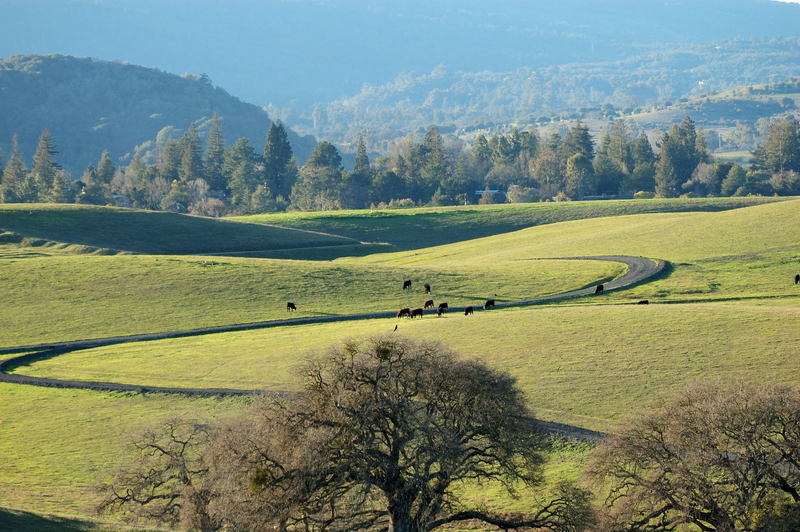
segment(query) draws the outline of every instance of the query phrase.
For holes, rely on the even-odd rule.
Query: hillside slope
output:
[[[0,204],[0,229],[18,234],[22,237],[140,253],[167,254],[214,252],[218,253],[287,248],[357,244],[348,238],[314,232],[254,224],[242,223],[163,212],[79,205],[37,204]]]
[[[23,55],[0,60],[0,152],[9,154],[12,135],[18,132],[21,147],[26,158],[32,157],[38,137],[44,127],[49,129],[60,153],[55,159],[77,179],[87,164],[96,164],[103,150],[107,148],[118,162],[128,160],[134,148],[158,137],[164,140],[171,135],[180,135],[193,122],[198,122],[201,133],[214,113],[221,115],[225,138],[229,144],[241,137],[248,137],[259,152],[263,146],[271,120],[262,109],[232,96],[206,79],[190,76],[179,76],[154,69],[123,63],[56,55]],[[315,143],[313,138],[300,136],[289,130],[289,138],[298,159],[302,161],[309,155]]]

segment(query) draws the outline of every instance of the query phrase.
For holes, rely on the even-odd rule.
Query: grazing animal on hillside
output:
[[[437,317],[441,317],[445,311],[446,310],[440,307],[437,310]]]
[[[396,317],[399,318],[406,316],[410,317],[411,312],[410,308],[401,308],[397,313]]]
[[[430,284],[427,284],[427,283],[423,285],[426,294],[430,294],[431,292],[431,288]]]
[[[424,302],[423,309],[432,308],[435,306],[433,300],[428,300]]]
[[[595,294],[602,294],[604,291],[604,286],[605,285],[601,284],[596,287]]]
[[[495,307],[495,300],[492,299],[485,301],[483,309],[484,308],[486,310],[491,309]]]
[[[413,319],[413,318],[418,317],[422,318],[423,316],[423,310],[422,308],[418,308],[413,310],[412,309],[410,317]]]
[[[296,311],[297,309],[295,303],[291,302],[287,302],[286,306],[286,310],[289,311]]]
[[[464,314],[465,316],[472,315],[474,312],[474,310],[472,306],[469,306],[465,308]]]
[[[412,285],[412,281],[410,280],[405,280],[403,283],[403,290],[410,289]]]
[[[442,312],[447,312],[447,311],[449,307],[447,302],[443,302],[438,305],[438,310]]]
[[[643,305],[647,305],[649,304],[649,300],[645,299],[646,300],[641,300],[636,304]]]
[[[800,274],[796,274],[794,278],[795,284],[800,284]]]

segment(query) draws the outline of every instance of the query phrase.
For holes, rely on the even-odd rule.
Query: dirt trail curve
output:
[[[247,323],[159,333],[132,335],[0,348],[0,354],[26,353],[0,362],[0,382],[62,388],[72,388],[102,391],[169,393],[198,396],[251,395],[263,393],[259,390],[223,389],[219,388],[177,388],[90,381],[55,379],[8,373],[12,368],[74,351],[117,344],[194,336],[226,332],[298,325],[395,317],[395,311],[380,312],[344,315],[298,318]],[[670,264],[663,260],[629,256],[615,255],[608,256],[556,257],[530,260],[596,260],[625,263],[628,268],[625,274],[604,284],[605,292],[625,289],[662,276],[669,271]],[[592,286],[563,293],[513,302],[496,303],[496,308],[503,308],[533,305],[595,294],[596,287]],[[482,312],[482,302],[475,302],[475,312]],[[450,312],[463,312],[465,307],[451,307]],[[272,392],[281,395],[287,392]]]

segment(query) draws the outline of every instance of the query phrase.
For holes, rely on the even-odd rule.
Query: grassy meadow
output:
[[[767,198],[728,198],[717,200],[654,200],[318,213],[288,213],[242,218],[248,221],[340,234],[352,239],[386,244],[329,246],[324,239],[309,249],[276,251],[275,258],[184,255],[200,248],[197,233],[170,232],[166,217],[156,224],[162,229],[140,234],[153,254],[104,255],[103,249],[133,249],[130,242],[114,247],[112,227],[132,224],[106,209],[68,210],[68,217],[92,219],[58,231],[50,221],[48,233],[30,231],[31,219],[57,217],[42,207],[31,216],[18,208],[16,229],[5,222],[0,208],[0,229],[62,243],[31,246],[31,241],[0,243],[0,292],[7,310],[0,322],[0,346],[171,330],[287,317],[285,301],[297,301],[300,316],[376,311],[422,304],[421,282],[431,283],[435,302],[446,300],[452,305],[480,302],[496,293],[499,301],[521,299],[591,285],[622,274],[623,265],[596,261],[533,260],[542,258],[623,254],[667,259],[674,265],[668,276],[627,290],[549,305],[409,320],[384,319],[284,327],[119,345],[75,352],[16,368],[22,374],[169,386],[297,390],[293,369],[308,355],[349,337],[397,332],[414,338],[440,340],[467,357],[477,357],[516,376],[539,418],[610,432],[622,418],[655,403],[688,381],[738,378],[795,385],[800,367],[800,289],[791,279],[800,269],[800,199],[774,202]],[[6,459],[0,471],[0,529],[39,530],[114,530],[123,528],[93,518],[91,485],[126,458],[124,444],[130,434],[170,417],[183,416],[212,420],[230,415],[246,401],[147,394],[115,394],[0,384],[0,452]],[[589,445],[556,439],[548,455],[550,481],[578,478]],[[491,487],[464,487],[474,500],[519,511],[523,506]],[[416,281],[413,293],[403,293],[400,283],[406,278]],[[220,226],[262,228],[258,224],[227,221]],[[652,305],[633,304],[646,297]]]

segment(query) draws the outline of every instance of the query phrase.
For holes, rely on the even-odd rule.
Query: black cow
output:
[[[411,313],[411,312],[410,308],[401,308],[397,313],[396,317],[399,318],[406,316],[410,317]]]
[[[297,309],[295,303],[291,302],[287,302],[286,306],[286,310],[289,311],[296,311]]]
[[[426,300],[424,303],[423,308],[425,309],[429,308],[433,308],[435,306],[433,300]]]
[[[422,308],[418,308],[413,310],[412,309],[410,317],[413,319],[413,318],[418,317],[422,318],[423,316],[423,310]]]
[[[603,294],[604,290],[604,286],[605,285],[601,284],[596,287],[595,294]]]
[[[426,294],[430,294],[431,292],[431,288],[430,284],[427,284],[427,283],[423,285]]]
[[[444,312],[446,312],[447,311],[449,307],[447,302],[443,302],[438,305],[438,309]]]
[[[403,290],[410,289],[412,285],[412,281],[410,280],[405,280],[403,283]]]
[[[474,310],[472,306],[469,306],[465,308],[464,314],[465,316],[472,315],[474,312]]]
[[[795,284],[800,284],[800,274],[796,274],[794,278]]]
[[[646,300],[641,300],[636,304],[641,305],[647,305],[649,304],[649,300],[648,300],[644,299]]]
[[[486,310],[491,309],[495,307],[495,300],[492,299],[485,301],[483,309],[484,308]]]

